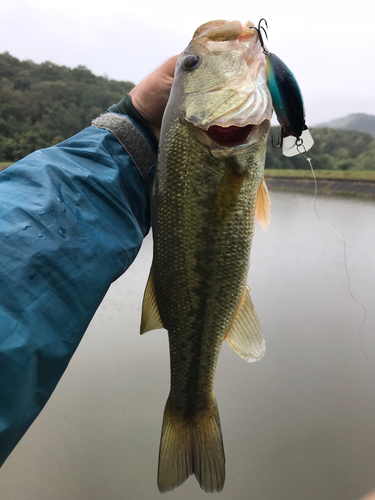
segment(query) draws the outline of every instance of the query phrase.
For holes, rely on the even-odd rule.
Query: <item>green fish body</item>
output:
[[[144,297],[141,332],[163,327],[168,331],[170,347],[171,387],[164,414],[159,460],[158,485],[162,493],[182,484],[193,472],[205,492],[221,491],[225,477],[225,459],[218,410],[213,390],[215,370],[223,339],[248,362],[262,358],[265,348],[262,333],[247,287],[250,253],[256,214],[263,225],[268,225],[270,204],[263,176],[267,135],[270,127],[270,98],[264,86],[257,108],[251,117],[251,108],[240,116],[233,113],[254,89],[254,80],[249,78],[249,60],[258,65],[258,72],[265,72],[265,64],[252,30],[238,22],[226,23],[220,21],[209,23],[198,29],[189,46],[179,58],[170,98],[163,118],[152,206],[154,249],[153,263]],[[239,97],[236,75],[248,80],[248,88],[243,84]],[[264,112],[258,114],[260,103]]]

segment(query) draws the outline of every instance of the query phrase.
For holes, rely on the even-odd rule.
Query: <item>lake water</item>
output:
[[[342,240],[315,217],[312,196],[271,191],[273,205],[271,226],[266,233],[257,225],[253,248],[249,281],[255,306],[263,328],[267,346],[265,357],[257,363],[247,364],[224,343],[215,380],[215,390],[219,407],[227,461],[227,480],[219,500],[355,500],[375,487],[375,370],[368,363],[361,348],[359,333],[364,311],[348,295]],[[69,367],[48,404],[3,467],[0,474],[0,499],[5,500],[152,500],[160,496],[156,483],[158,453],[162,416],[169,389],[169,358],[166,332],[161,330],[139,335],[142,296],[151,261],[152,241],[149,236],[131,269],[113,285],[94,318]],[[354,296],[367,307],[367,318],[361,334],[366,356],[375,367],[375,202],[337,198],[317,198],[319,214],[342,233],[347,243],[347,261]],[[210,499],[192,476],[184,485],[164,496],[166,500]]]

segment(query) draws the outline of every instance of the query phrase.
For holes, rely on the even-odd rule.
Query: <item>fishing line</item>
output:
[[[317,217],[321,222],[327,226],[337,234],[341,239],[343,243],[344,259],[344,265],[347,277],[348,282],[348,286],[347,288],[351,299],[363,309],[363,319],[359,329],[358,334],[362,351],[367,361],[370,366],[375,372],[375,368],[369,359],[365,351],[363,344],[361,332],[366,320],[367,315],[367,311],[365,306],[355,298],[352,292],[351,287],[351,280],[347,264],[346,242],[343,236],[331,225],[327,222],[321,218],[317,210],[316,204],[317,192],[317,181],[315,173],[312,164],[312,160],[309,156],[303,144],[303,141],[300,137],[296,142],[296,147],[300,155],[304,157],[309,164],[314,180],[315,185],[314,194],[314,210]]]

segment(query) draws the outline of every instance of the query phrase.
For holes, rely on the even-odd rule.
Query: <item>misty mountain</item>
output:
[[[375,116],[362,113],[355,113],[342,118],[337,119],[324,123],[313,126],[316,128],[328,127],[329,128],[345,130],[353,130],[362,132],[366,132],[370,134],[375,138]]]

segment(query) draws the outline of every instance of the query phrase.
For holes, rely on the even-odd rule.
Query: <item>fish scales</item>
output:
[[[166,165],[160,163],[156,180],[154,203],[154,230],[155,240],[154,267],[155,289],[162,321],[169,334],[171,357],[171,396],[180,410],[188,414],[205,407],[211,400],[215,368],[221,345],[242,294],[246,282],[254,220],[256,197],[251,195],[259,186],[261,171],[247,173],[239,194],[236,210],[229,221],[223,225],[212,217],[216,196],[225,173],[226,163],[215,159],[198,144],[192,140],[187,130],[177,126],[171,133],[177,144],[164,144],[169,151]],[[167,169],[170,163],[179,165],[179,169]],[[161,189],[162,184],[169,185],[167,190]]]
[[[258,199],[268,200],[263,177],[266,138],[269,128],[270,109],[264,116],[248,119],[241,114],[241,130],[237,131],[236,120],[225,105],[227,93],[204,102],[206,96],[195,89],[186,95],[186,89],[192,88],[192,72],[183,71],[198,59],[202,65],[201,76],[203,91],[206,80],[212,88],[212,70],[205,76],[206,68],[214,67],[221,83],[236,76],[235,67],[226,72],[226,61],[238,61],[238,72],[250,81],[242,94],[256,103],[255,84],[246,71],[243,53],[255,53],[254,64],[263,69],[253,31],[234,21],[229,28],[229,35],[221,28],[219,49],[215,46],[208,49],[205,41],[192,42],[180,57],[170,98],[163,118],[152,206],[154,249],[153,262],[144,298],[141,332],[163,327],[168,331],[170,349],[171,387],[164,414],[159,457],[158,487],[162,492],[173,489],[194,473],[204,491],[221,491],[225,477],[225,461],[218,410],[213,390],[216,366],[224,338],[244,359],[254,361],[263,355],[264,343],[259,324],[246,286]],[[228,130],[207,129],[197,126],[198,114],[188,116],[194,109],[195,92],[201,116],[206,125],[209,115],[222,121],[218,108],[228,115]],[[225,35],[231,43],[241,36],[247,37],[247,45],[239,42],[236,46],[241,52],[234,57],[228,57]],[[242,95],[236,90],[236,108]],[[262,87],[258,100],[268,93]],[[204,57],[211,57],[216,56],[204,66]],[[220,135],[213,139],[211,133]],[[244,118],[250,122],[243,125]],[[227,146],[228,135],[231,145]]]

